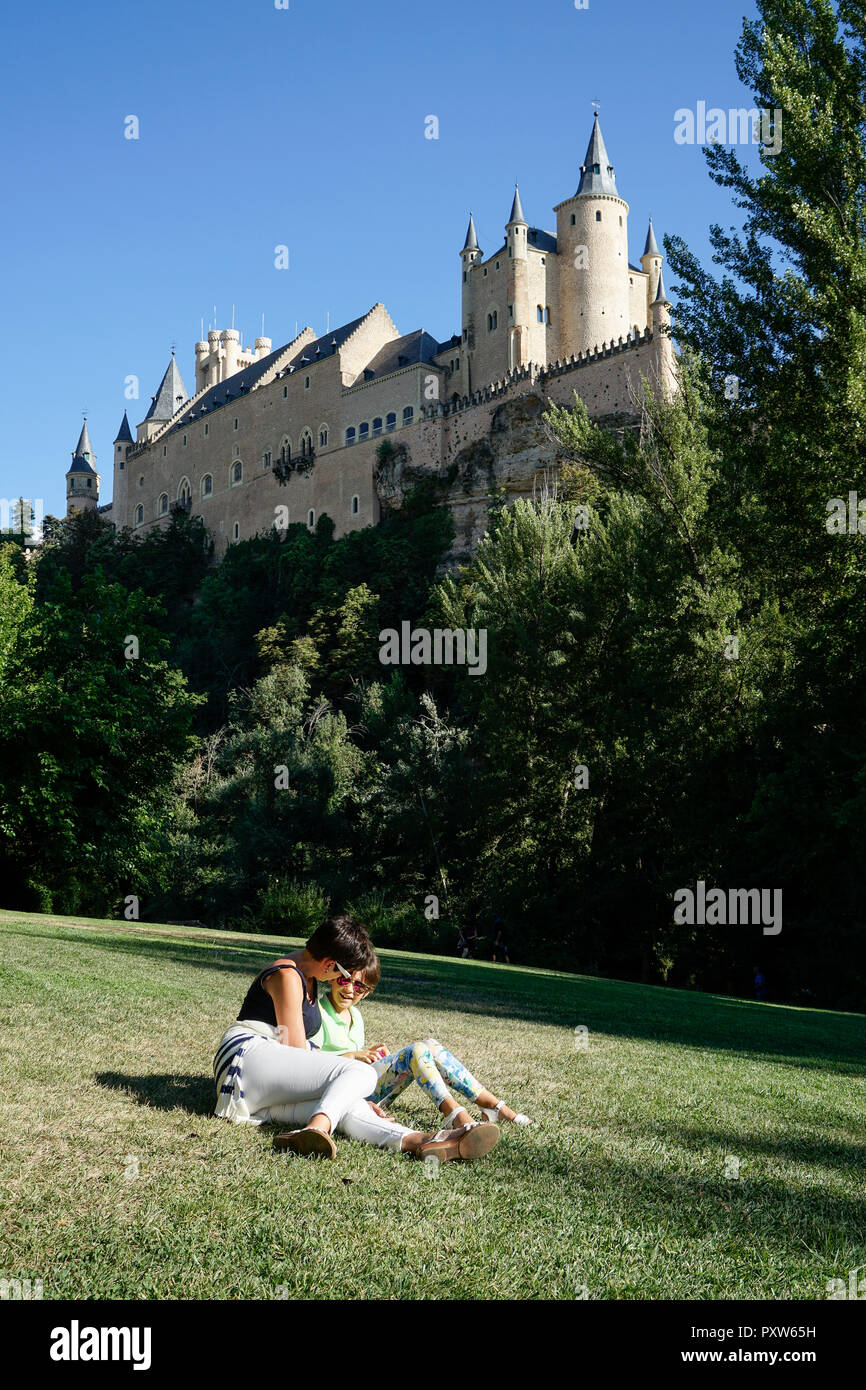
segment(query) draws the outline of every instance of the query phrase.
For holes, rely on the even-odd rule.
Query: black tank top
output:
[[[304,990],[302,1001],[302,1012],[305,1034],[308,1039],[320,1030],[321,1024],[321,1014],[317,999],[317,981],[312,980],[313,1002],[307,1001],[306,980],[296,963],[288,962],[283,964],[269,967],[256,976],[246,995],[237,1017],[238,1021],[251,1020],[267,1023],[277,1027],[277,1022],[273,1000],[263,987],[262,981],[277,970],[290,968],[298,970]]]

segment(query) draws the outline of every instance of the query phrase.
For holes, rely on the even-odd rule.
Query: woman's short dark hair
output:
[[[347,970],[352,971],[363,969],[376,957],[366,927],[348,914],[338,914],[327,919],[320,925],[306,943],[307,949],[316,960],[334,959]]]
[[[378,956],[374,953],[371,962],[364,969],[364,982],[370,991],[374,990],[380,981],[381,973],[381,968]]]

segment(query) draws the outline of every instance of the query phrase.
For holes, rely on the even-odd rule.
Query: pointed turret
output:
[[[515,184],[515,192],[509,222],[505,225],[510,226],[516,223],[524,225],[528,225],[524,216],[518,188],[517,184]]]
[[[659,256],[660,254],[656,241],[654,233],[652,217],[650,216],[646,241],[643,256]]]
[[[123,419],[114,443],[117,444],[129,444],[134,443],[126,411],[124,411]]]
[[[90,440],[87,424],[86,417],[85,417],[77,445],[72,456],[74,465],[76,460],[84,460],[89,466],[95,457]]]
[[[475,251],[479,250],[473,214],[470,211],[470,218],[465,241],[463,251]]]
[[[66,475],[67,516],[71,516],[79,512],[95,509],[98,504],[99,490],[99,477],[94,466],[96,456],[93,451],[85,418],[77,444],[72,454],[72,461]]]
[[[173,351],[171,360],[145,418],[146,421],[156,421],[161,423],[170,420],[184,403],[189,399]]]
[[[609,161],[600,126],[597,112],[594,118],[592,131],[584,162],[580,168],[581,176],[576,195],[590,195],[605,194],[619,197],[616,187],[613,167]]]
[[[670,307],[670,302],[667,297],[664,289],[663,278],[661,268],[659,268],[659,275],[657,291],[653,303],[655,305],[665,305]]]

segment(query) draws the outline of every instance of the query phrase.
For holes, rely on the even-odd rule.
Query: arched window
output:
[[[143,520],[143,505],[138,505],[135,510],[134,517],[136,526],[142,524]]]
[[[546,324],[551,325],[551,314],[550,307],[546,305],[545,309],[544,320]]]
[[[315,523],[315,513],[313,509],[310,509],[308,513],[308,525],[311,529]]]
[[[319,431],[319,447],[327,447],[328,441],[329,430],[327,425],[321,425]]]
[[[600,222],[602,219],[602,215],[600,210],[596,210],[595,217],[596,222]]]
[[[497,328],[497,323],[498,317],[497,312],[495,310],[487,315],[487,322],[488,332],[493,331]]]
[[[231,485],[234,486],[240,484],[243,478],[243,465],[241,460],[236,459],[231,466]]]
[[[291,442],[288,437],[284,437],[281,443],[280,449],[279,460],[282,463],[288,463],[291,459]]]
[[[363,422],[359,428],[359,442],[362,442],[369,437],[369,422]]]
[[[201,480],[200,491],[202,497],[210,496],[213,491],[213,482],[212,475],[206,473]]]
[[[406,406],[403,411],[403,425],[405,426],[411,424],[414,418],[414,408],[411,406]]]
[[[537,305],[537,322],[543,322],[544,318],[543,309],[541,305]]]
[[[354,427],[348,427],[346,430],[346,446],[352,446],[356,441],[356,431]]]
[[[381,435],[383,426],[382,417],[375,417],[372,423],[372,432],[374,437]]]
[[[312,435],[309,429],[306,427],[302,434],[300,442],[300,450],[302,458],[308,458],[313,456],[313,442]]]
[[[177,500],[183,506],[189,506],[192,494],[190,482],[185,476],[180,483],[177,494]]]
[[[396,427],[396,412],[389,412],[386,417],[386,432],[393,431]]]
[[[162,493],[159,498],[157,511],[159,515],[164,515],[168,513],[169,504],[168,493]]]
[[[354,515],[358,515],[359,511],[359,498],[357,494],[352,497],[351,508],[351,513],[354,517]]]

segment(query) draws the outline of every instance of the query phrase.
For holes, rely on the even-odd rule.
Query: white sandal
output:
[[[467,1114],[469,1113],[464,1106],[458,1106],[445,1117],[439,1132],[441,1134],[447,1131],[452,1130],[455,1126],[455,1117],[462,1111]],[[470,1118],[469,1122],[465,1126],[467,1129],[473,1127],[480,1122],[474,1121]]]
[[[480,1107],[488,1122],[495,1122],[501,1118],[501,1110],[505,1103],[503,1100],[499,1100],[495,1107]],[[528,1126],[532,1123],[528,1116],[522,1113],[516,1113],[513,1121],[507,1121],[503,1120],[504,1123],[514,1123],[519,1125]]]

